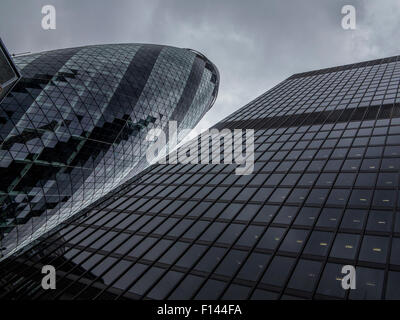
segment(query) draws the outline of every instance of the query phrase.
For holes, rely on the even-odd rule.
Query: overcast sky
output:
[[[222,76],[218,100],[198,126],[203,129],[207,128],[294,73],[377,58],[400,54],[400,0],[363,0],[359,1],[325,0],[195,0],[43,0],[16,1],[12,0],[1,0],[0,23],[0,35],[11,53],[33,52],[92,44],[137,42],[142,43],[155,43],[192,48],[202,52],[217,65]],[[49,4],[56,6],[57,29],[45,31],[41,28],[42,6]],[[348,3],[356,8],[356,30],[343,30],[341,8]]]

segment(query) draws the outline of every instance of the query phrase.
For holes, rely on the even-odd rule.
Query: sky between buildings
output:
[[[197,129],[206,129],[294,73],[396,55],[400,55],[400,0],[361,0],[357,1],[325,0],[181,0],[34,0],[25,1],[2,0],[0,7],[0,35],[11,53],[36,52],[55,49],[94,44],[117,43],[154,43],[194,49],[203,53],[217,65],[221,75],[219,96],[214,106],[199,123]],[[51,4],[56,8],[56,30],[42,30],[42,6]],[[353,5],[356,10],[356,30],[344,30],[341,23],[343,16],[341,10],[344,5]]]

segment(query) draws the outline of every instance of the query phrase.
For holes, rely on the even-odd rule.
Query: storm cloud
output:
[[[25,1],[3,0],[0,15],[0,35],[12,53],[33,52],[92,44],[133,42],[140,43],[157,43],[195,49],[202,52],[216,64],[220,71],[221,77],[220,93],[216,103],[199,124],[198,128],[206,129],[270,88],[294,73],[399,54],[400,0],[373,1],[307,0],[298,1],[280,0],[201,0],[148,0],[144,1],[122,0],[37,0]],[[41,29],[41,7],[48,4],[55,5],[57,16],[57,30],[46,30]],[[350,4],[356,8],[357,30],[344,30],[341,25],[341,7]]]

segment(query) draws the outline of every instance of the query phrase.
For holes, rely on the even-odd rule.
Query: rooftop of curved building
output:
[[[215,64],[202,53],[194,49],[188,48],[182,48],[169,45],[158,44],[150,43],[126,43],[121,43],[99,44],[95,44],[73,47],[68,47],[42,51],[36,52],[30,52],[12,56],[16,58],[28,55],[54,52],[63,50],[85,48],[91,47],[108,46],[131,45],[159,46],[167,47],[184,50],[187,50],[193,53],[199,58],[205,62],[205,66],[212,74],[215,78],[213,81],[215,80],[215,87],[214,91],[212,95],[213,99],[210,104],[209,109],[213,106],[216,100],[218,94],[220,81],[220,74],[218,69]]]
[[[205,67],[210,70],[213,75],[215,75],[216,79],[215,78],[216,83],[215,90],[213,93],[213,100],[210,105],[210,109],[213,106],[216,100],[218,93],[220,80],[220,76],[219,71],[215,64],[208,59],[205,55],[198,51],[193,49],[187,48],[183,48],[190,51],[196,54],[196,56],[205,61],[206,65]]]

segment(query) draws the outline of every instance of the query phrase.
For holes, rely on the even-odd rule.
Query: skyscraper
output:
[[[193,128],[214,103],[218,91],[219,77],[216,67],[203,55],[192,50],[159,45],[137,44],[119,44],[90,46],[50,51],[16,57],[15,62],[22,75],[22,79],[4,99],[0,105],[0,211],[0,240],[1,256],[6,256],[23,247],[97,200],[149,165],[144,154],[148,148],[147,133],[153,128],[165,129],[170,120],[174,120],[178,128],[178,139],[183,138],[182,129]]]
[[[19,80],[20,76],[19,72],[11,58],[4,44],[0,37],[0,103],[2,100],[16,83]]]
[[[236,164],[156,164],[150,167],[104,198],[78,218],[72,219],[23,254],[12,257],[2,263],[3,297],[16,298],[51,298],[200,299],[400,299],[400,208],[399,185],[400,153],[400,56],[387,58],[293,75],[216,125],[216,129],[255,129],[255,163],[253,172],[248,175],[235,175]],[[58,270],[57,291],[45,291],[40,288],[40,267],[50,263]],[[341,285],[344,274],[340,271],[345,264],[356,268],[356,289],[346,290]]]

